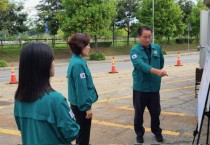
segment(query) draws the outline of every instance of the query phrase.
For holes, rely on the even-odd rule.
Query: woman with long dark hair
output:
[[[77,136],[79,131],[79,125],[75,122],[74,115],[70,109],[64,96],[60,93],[56,91],[51,87],[50,82],[50,77],[54,76],[54,58],[52,50],[47,44],[41,43],[37,43],[33,42],[24,46],[22,50],[20,55],[19,70],[19,82],[17,90],[15,95],[15,99],[14,114],[16,123],[21,133],[22,140],[22,144],[30,145],[47,144],[71,144],[71,141],[75,140]]]
[[[76,144],[83,145],[88,145],[89,143],[90,136],[91,122],[93,113],[91,107],[93,103],[97,101],[98,97],[92,78],[91,73],[87,65],[87,61],[83,58],[89,55],[88,54],[90,49],[90,39],[89,35],[80,33],[76,33],[69,38],[67,42],[71,49],[73,53],[73,54],[70,60],[67,73],[68,79],[68,95],[72,110],[74,112],[77,123],[79,124],[81,128],[77,139],[76,140]]]

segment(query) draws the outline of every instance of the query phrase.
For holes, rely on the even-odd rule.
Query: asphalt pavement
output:
[[[111,61],[112,57],[107,57],[107,60],[98,62],[98,61],[88,61],[88,65],[92,73],[93,79],[94,82],[99,95],[99,99],[93,106],[93,116],[91,132],[91,138],[90,143],[94,145],[103,144],[135,144],[135,138],[136,136],[133,129],[133,122],[134,112],[132,102],[132,65],[129,60],[129,55],[123,56],[115,56],[115,66],[119,73],[113,74],[108,73],[111,69]],[[162,78],[162,85],[160,93],[161,95],[161,108],[162,110],[160,118],[161,122],[161,126],[163,130],[164,142],[163,144],[191,144],[193,139],[193,132],[196,128],[197,120],[196,114],[197,98],[195,98],[195,71],[196,67],[199,67],[199,52],[189,53],[181,54],[181,61],[184,66],[175,66],[177,59],[177,54],[170,54],[165,56],[165,69],[168,73],[169,76]],[[10,76],[10,68],[0,69],[0,144],[21,144],[21,138],[16,126],[13,115],[13,109],[14,93],[17,88],[17,84],[12,85],[8,84]],[[68,63],[68,60],[56,60],[56,75],[51,79],[51,83],[54,89],[60,92],[67,97],[67,86],[66,71]],[[145,141],[145,144],[157,144],[154,137],[150,129],[150,116],[148,111],[146,109],[144,116],[144,126],[146,130],[144,137]],[[205,127],[207,123],[205,119],[204,125],[204,129],[201,136],[201,143],[205,143],[206,135]],[[15,70],[17,77],[18,66],[16,66]]]

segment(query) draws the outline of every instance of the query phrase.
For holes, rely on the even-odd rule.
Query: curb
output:
[[[90,64],[106,63],[111,63],[112,61],[112,57],[114,56],[106,56],[106,60],[99,61],[89,60],[89,58],[86,58],[87,63]],[[116,55],[115,57],[115,61],[118,62],[125,62],[130,61],[130,56],[128,55]],[[68,66],[69,60],[70,59],[57,59],[59,60],[55,60],[55,63],[56,67],[67,66]],[[181,56],[196,55],[197,55],[201,52],[197,51],[194,51],[196,52],[181,52]],[[169,53],[163,57],[177,57],[177,52],[173,52],[175,51],[171,52],[167,52]],[[0,72],[2,71],[6,71],[11,70],[11,67],[3,67],[5,68],[0,67]],[[15,70],[18,70],[18,67],[14,67]]]

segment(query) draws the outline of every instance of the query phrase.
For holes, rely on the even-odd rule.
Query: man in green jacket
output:
[[[161,111],[160,102],[160,95],[159,93],[161,81],[161,77],[167,76],[167,72],[161,69],[164,67],[164,60],[161,48],[159,45],[151,43],[152,37],[152,29],[147,26],[143,26],[138,29],[138,39],[140,43],[133,47],[130,51],[130,58],[132,62],[134,68],[133,73],[133,103],[135,111],[134,124],[134,128],[137,135],[136,140],[139,143],[143,143],[144,141],[143,137],[145,130],[143,126],[143,115],[146,106],[148,108],[151,118],[151,130],[155,135],[157,142],[163,142],[162,130],[160,127],[160,123],[159,116]]]

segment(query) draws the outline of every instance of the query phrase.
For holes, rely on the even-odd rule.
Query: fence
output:
[[[65,41],[61,39],[19,39],[17,40],[0,40],[0,46],[3,48],[7,46],[15,46],[20,47],[25,44],[31,42],[43,42],[48,44],[54,47],[55,47],[56,44],[65,44],[63,45],[67,47],[67,45]]]
[[[9,40],[3,39],[1,40],[0,41],[0,46],[1,48],[12,47],[12,48],[17,47],[17,48],[21,47],[25,44],[31,42],[43,42],[48,44],[54,48],[66,48],[68,47],[66,41],[67,40],[61,39],[25,39]],[[111,45],[118,46],[122,46],[127,45],[127,39],[125,38],[115,38],[114,41],[110,38],[100,38],[99,40],[98,38],[99,48],[101,45],[101,47],[105,46],[103,44],[107,42],[109,45],[110,47]],[[134,38],[130,38],[130,44],[136,43],[136,39]],[[92,40],[91,43],[94,43]],[[101,43],[102,45],[99,44]],[[105,47],[107,46],[106,44]]]

